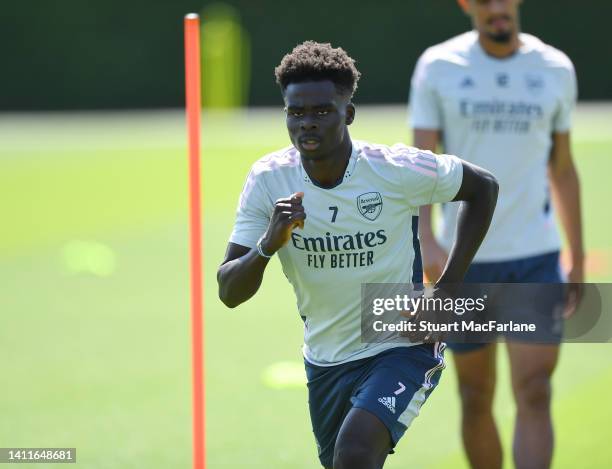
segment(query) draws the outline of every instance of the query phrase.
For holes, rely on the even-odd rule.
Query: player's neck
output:
[[[352,153],[352,142],[348,133],[340,146],[331,154],[315,160],[302,158],[302,164],[311,181],[316,185],[323,188],[332,188],[338,185],[342,180]]]
[[[518,51],[521,46],[521,42],[518,34],[516,32],[508,42],[504,43],[496,42],[483,34],[479,34],[479,43],[486,54],[495,58],[502,59],[512,56]]]

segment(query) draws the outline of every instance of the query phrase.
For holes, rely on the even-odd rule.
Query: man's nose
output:
[[[301,121],[301,129],[305,131],[317,130],[319,127],[315,120],[311,117],[305,115]]]

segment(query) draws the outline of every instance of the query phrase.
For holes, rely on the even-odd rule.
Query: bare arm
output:
[[[572,270],[583,272],[584,253],[582,233],[582,222],[580,198],[580,189],[579,178],[571,154],[569,133],[555,133],[553,137],[553,145],[549,162],[549,174],[554,202],[559,213],[560,219],[568,240]]]
[[[582,222],[579,178],[572,157],[569,133],[555,133],[549,161],[549,175],[554,203],[557,210],[569,244],[570,262],[571,262],[568,273],[568,282],[575,284],[581,284],[584,280],[584,252],[582,232]],[[565,311],[568,316],[573,313],[580,296],[580,290],[578,286],[570,291],[569,308]]]
[[[463,161],[463,174],[462,185],[453,201],[463,201],[459,210],[455,240],[449,254],[448,260],[441,276],[437,283],[458,283],[462,282],[472,260],[485,236],[490,224],[496,204],[499,189],[497,181],[491,173],[475,165]]]
[[[262,256],[256,250],[237,244],[229,243],[224,260],[217,271],[217,279],[219,287],[219,297],[226,306],[233,308],[251,298],[260,288],[266,266],[270,259]],[[287,243],[293,229],[303,226],[306,216],[302,203],[303,193],[296,193],[290,197],[276,201],[273,213],[267,230],[262,238],[261,247],[265,254],[271,256]]]
[[[219,268],[217,274],[217,279],[219,286],[219,297],[226,306],[233,308],[246,301],[256,293],[261,285],[263,274],[270,259],[260,256],[256,251],[244,246],[229,242],[224,260]]]

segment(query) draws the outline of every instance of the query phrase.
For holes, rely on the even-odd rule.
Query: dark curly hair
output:
[[[295,47],[292,52],[284,56],[280,64],[275,70],[276,81],[284,92],[289,84],[307,81],[313,81],[332,80],[339,92],[348,94],[352,97],[357,88],[357,84],[361,75],[355,65],[355,61],[341,48],[332,48],[331,44],[312,41],[307,41]]]

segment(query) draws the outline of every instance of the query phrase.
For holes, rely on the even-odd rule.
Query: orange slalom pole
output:
[[[193,402],[193,469],[205,469],[205,431],[204,427],[205,409],[203,327],[203,292],[202,251],[201,238],[202,234],[201,211],[200,164],[201,83],[200,44],[200,23],[198,14],[191,13],[184,17],[185,51],[186,107],[188,132],[190,199],[191,283],[192,356]]]

